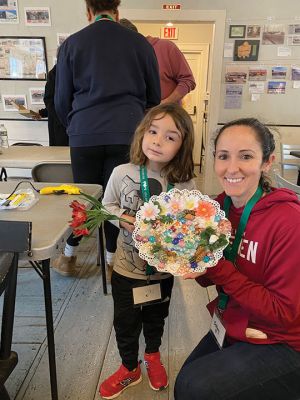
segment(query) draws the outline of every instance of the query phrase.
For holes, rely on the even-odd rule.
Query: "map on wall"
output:
[[[47,77],[47,66],[45,46],[45,39],[42,37],[8,37],[0,36],[0,79],[32,80],[45,80]]]

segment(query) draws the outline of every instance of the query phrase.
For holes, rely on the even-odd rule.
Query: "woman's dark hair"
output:
[[[130,152],[130,161],[136,165],[145,165],[147,161],[147,158],[143,152],[142,147],[143,138],[145,133],[150,127],[153,121],[161,119],[168,115],[173,119],[175,125],[182,135],[182,143],[180,148],[175,156],[163,169],[164,176],[171,183],[180,183],[185,182],[191,179],[195,176],[194,171],[193,153],[194,141],[194,130],[193,123],[189,115],[179,104],[173,103],[167,103],[165,104],[161,104],[151,109],[145,116],[137,128],[132,141]]]
[[[94,14],[96,14],[103,11],[111,11],[116,12],[121,2],[121,0],[85,0],[86,2],[86,7],[91,10]]]
[[[274,152],[275,148],[275,142],[274,137],[270,130],[262,123],[258,120],[254,118],[242,118],[240,119],[234,120],[227,123],[220,129],[216,136],[214,140],[214,144],[215,150],[219,138],[223,131],[233,126],[246,126],[252,129],[256,136],[257,141],[260,143],[263,155],[262,159],[262,163],[269,161],[270,157]],[[268,177],[267,177],[262,173],[260,180],[260,184],[265,192],[269,192],[271,189],[271,183]]]

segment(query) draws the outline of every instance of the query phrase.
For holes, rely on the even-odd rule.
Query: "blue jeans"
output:
[[[209,332],[200,342],[185,362],[177,377],[175,385],[175,400],[300,400],[300,353],[283,344],[265,345],[257,345],[241,342],[226,346],[221,351],[212,336]]]

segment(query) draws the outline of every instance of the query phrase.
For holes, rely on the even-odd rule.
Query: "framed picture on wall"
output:
[[[257,61],[258,59],[259,49],[259,45],[260,41],[258,40],[235,40],[234,49],[234,61]]]
[[[45,39],[44,37],[4,36],[0,36],[0,80],[47,80],[47,66]]]
[[[50,11],[49,7],[24,7],[25,17],[25,25],[34,26],[51,26],[51,22]]]
[[[230,25],[229,28],[229,38],[245,38],[246,25]]]
[[[43,105],[44,103],[44,98],[45,88],[29,88],[29,95],[31,104],[39,104]]]
[[[18,112],[18,106],[22,106],[26,108],[27,108],[26,96],[23,94],[18,95],[12,94],[5,94],[7,95],[2,95],[3,108],[5,112],[6,111]]]

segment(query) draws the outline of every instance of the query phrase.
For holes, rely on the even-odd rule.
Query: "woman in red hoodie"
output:
[[[267,127],[254,118],[246,118],[227,123],[219,132],[215,140],[215,172],[224,190],[217,199],[232,224],[232,241],[225,251],[224,258],[215,267],[207,269],[203,274],[189,274],[184,278],[196,278],[201,286],[217,285],[218,297],[207,306],[212,315],[211,330],[200,342],[185,362],[177,378],[175,389],[175,400],[300,400],[300,253],[300,203],[296,195],[288,189],[272,189],[264,174],[269,171],[274,158],[275,143],[273,136]]]

